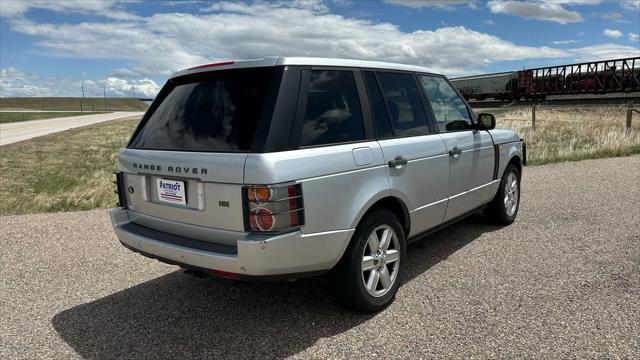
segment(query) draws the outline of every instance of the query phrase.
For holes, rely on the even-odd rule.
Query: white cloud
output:
[[[606,29],[603,31],[603,35],[608,37],[615,38],[620,38],[623,34],[618,30],[610,29]]]
[[[578,61],[633,56],[639,52],[635,47],[605,44],[575,49],[560,49],[549,47],[521,46],[494,36],[460,26],[407,32],[390,23],[363,20],[332,14],[323,2],[313,0],[290,2],[253,4],[222,2],[211,4],[197,14],[175,13],[159,13],[146,17],[137,17],[127,20],[57,24],[33,22],[24,10],[6,21],[12,30],[36,38],[35,44],[55,55],[126,61],[129,66],[114,70],[109,78],[85,81],[88,93],[97,96],[102,94],[102,81],[108,83],[110,96],[127,95],[133,84],[139,96],[154,96],[159,86],[148,77],[167,76],[176,70],[221,59],[239,59],[258,58],[271,55],[334,57],[376,60],[421,65],[435,72],[452,76],[486,71],[488,65],[503,61],[524,61],[548,58],[557,63],[567,63],[574,59]],[[81,81],[28,74],[14,68],[2,69],[0,90],[3,96],[16,95],[78,95]],[[563,40],[567,44],[574,40]],[[555,2],[561,5],[567,2]]]
[[[489,64],[502,61],[560,57],[567,55],[566,51],[547,47],[521,46],[495,36],[460,27],[444,27],[434,30],[420,30],[405,33],[393,24],[348,18],[330,13],[317,2],[304,2],[281,4],[256,3],[252,4],[220,2],[207,8],[208,13],[195,14],[173,13],[159,13],[135,22],[124,22],[65,24],[36,23],[24,18],[10,20],[11,30],[39,38],[35,44],[57,53],[84,58],[101,58],[127,60],[133,65],[113,72],[117,77],[137,77],[166,76],[179,69],[220,59],[237,58],[257,58],[271,55],[337,57],[378,60],[422,65],[436,72],[452,75],[478,71]]]
[[[463,5],[467,5],[472,8],[476,8],[475,0],[384,0],[384,2],[392,4],[404,6],[416,9],[428,8],[427,7],[445,10],[454,10],[456,6]]]
[[[640,11],[640,0],[620,0],[620,3],[621,7],[627,10],[634,11]]]
[[[623,15],[621,13],[617,12],[611,12],[603,14],[602,13],[601,17],[606,20],[612,20],[614,21],[622,19]]]
[[[628,40],[631,41],[636,41],[636,42],[640,40],[640,35],[635,33],[628,33]]]
[[[580,41],[572,39],[571,39],[569,40],[563,40],[553,41],[553,44],[560,45],[564,45],[577,43]]]
[[[137,15],[132,14],[119,9],[119,4],[127,2],[132,2],[135,0],[7,0],[0,3],[0,16],[9,18],[22,17],[29,9],[42,9],[60,12],[74,12],[84,14],[90,13],[117,20],[124,20],[129,21],[139,19]]]
[[[577,5],[593,5],[597,4],[602,0],[529,0],[525,1],[507,0],[490,0],[487,4],[487,6],[493,14],[508,14],[531,19],[556,22],[561,24],[574,23],[583,21],[582,17],[577,11],[565,9],[564,5],[570,6]]]
[[[634,47],[614,44],[600,44],[569,50],[569,51],[573,56],[573,60],[583,62],[601,60],[605,60],[640,56],[640,49]]]
[[[484,23],[491,26],[495,25],[495,22],[492,20],[485,20]]]
[[[82,85],[84,85],[85,95],[89,97],[103,97],[103,83],[108,97],[126,97],[131,96],[132,90],[132,86],[136,97],[154,97],[161,88],[151,79],[127,80],[114,77],[109,77],[105,79],[98,79],[82,80],[43,76],[36,74],[28,73],[13,67],[0,69],[0,96],[4,97],[15,96],[81,96]]]

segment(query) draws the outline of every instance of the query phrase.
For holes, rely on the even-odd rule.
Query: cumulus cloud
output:
[[[564,5],[593,5],[597,4],[602,0],[530,0],[526,1],[508,0],[490,0],[487,5],[491,12],[497,14],[508,14],[531,19],[556,22],[561,24],[574,23],[583,21],[582,16],[576,11],[565,8]]]
[[[135,20],[141,18],[118,8],[120,4],[133,1],[131,0],[18,0],[12,1],[10,0],[1,2],[1,6],[0,16],[11,18],[24,16],[27,11],[31,9],[42,9],[60,12],[73,12],[85,14],[90,13],[117,20]]]
[[[623,35],[622,34],[619,30],[610,29],[606,29],[603,31],[603,35],[608,37],[615,38],[619,38]]]
[[[568,50],[573,56],[573,60],[582,62],[613,59],[620,58],[635,57],[640,56],[640,49],[630,46],[611,44],[601,44],[597,45],[587,46],[586,47]]]
[[[606,20],[610,20],[614,21],[622,19],[623,15],[621,13],[617,12],[611,12],[603,14],[602,13],[601,17]]]
[[[133,66],[116,70],[113,74],[119,77],[141,77],[166,76],[177,70],[198,64],[228,58],[256,58],[273,55],[335,57],[391,61],[425,66],[432,71],[452,75],[481,71],[483,67],[495,62],[526,59],[562,57],[567,55],[566,51],[547,47],[521,46],[494,36],[460,26],[410,32],[404,32],[393,24],[350,18],[330,13],[320,1],[288,3],[256,3],[252,4],[221,2],[213,4],[198,14],[160,13],[145,18],[140,22],[97,22],[74,24],[37,23],[25,18],[13,19],[10,23],[12,30],[39,38],[35,44],[58,53],[86,58],[128,59]]]
[[[467,5],[472,8],[476,8],[475,1],[473,0],[384,0],[384,2],[392,4],[404,6],[416,9],[420,9],[428,7],[433,8],[447,10],[453,10],[456,6],[463,5]]]
[[[640,11],[640,0],[620,0],[620,3],[621,7],[627,10],[634,11]]]
[[[102,97],[104,88],[107,97],[129,97],[133,94],[137,97],[154,97],[160,88],[153,80],[149,79],[128,80],[115,77],[109,77],[105,79],[96,79],[82,80],[45,76],[26,72],[20,69],[12,67],[0,69],[0,96],[4,97],[17,96],[74,96],[78,97],[82,95],[82,87],[84,85],[85,95],[89,97]]]
[[[274,55],[299,56],[337,57],[397,62],[424,66],[431,71],[451,76],[485,72],[488,65],[504,61],[523,61],[548,58],[557,63],[568,62],[575,57],[578,61],[633,56],[639,52],[635,47],[606,44],[574,49],[539,46],[522,46],[498,37],[459,26],[407,32],[390,23],[357,19],[333,14],[323,1],[316,0],[272,3],[258,2],[252,4],[224,2],[209,3],[198,13],[157,13],[151,16],[76,23],[39,23],[31,20],[26,9],[47,5],[51,11],[94,11],[87,6],[78,8],[47,1],[40,2],[30,1],[28,7],[13,11],[7,21],[11,30],[34,37],[36,45],[53,53],[81,58],[115,59],[125,61],[128,65],[113,71],[108,78],[84,81],[88,94],[102,96],[102,82],[107,83],[109,96],[123,96],[129,94],[132,84],[139,96],[154,96],[159,86],[149,78],[167,76],[177,70],[222,59],[248,59]],[[58,79],[26,73],[14,68],[4,68],[2,74],[1,95],[79,95],[80,80]],[[593,3],[588,0],[547,0],[556,6]],[[108,0],[109,10],[117,9],[119,3]],[[559,41],[555,45],[571,43]]]

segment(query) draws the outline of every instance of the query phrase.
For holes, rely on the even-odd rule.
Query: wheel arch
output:
[[[409,211],[405,203],[398,197],[391,195],[387,195],[374,200],[367,206],[365,210],[361,212],[354,221],[353,227],[356,228],[363,220],[369,214],[377,209],[384,208],[394,213],[399,219],[404,231],[406,237],[409,233],[410,227],[410,216]]]
[[[521,158],[519,155],[513,155],[508,161],[506,166],[507,166],[510,164],[513,164],[517,169],[521,177],[522,173],[522,166],[523,166]],[[506,167],[505,166],[505,171],[506,169]]]

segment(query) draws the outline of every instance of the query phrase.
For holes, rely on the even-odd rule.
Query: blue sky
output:
[[[635,56],[640,56],[640,0],[609,1],[603,0],[494,0],[490,1],[442,0],[392,0],[378,1],[320,0],[236,2],[181,1],[1,0],[0,9],[0,96],[78,96],[83,83],[89,96],[101,96],[105,88],[108,96],[128,96],[133,88],[137,96],[153,96],[171,73],[183,68],[222,59],[253,58],[274,55],[337,57],[377,60],[414,64],[451,76],[512,70],[528,67]]]

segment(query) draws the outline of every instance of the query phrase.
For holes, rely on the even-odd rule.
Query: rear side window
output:
[[[436,122],[440,132],[451,132],[471,129],[472,122],[467,108],[463,101],[445,79],[439,77],[422,75],[424,76],[420,76],[420,81],[435,115]]]
[[[129,148],[188,151],[248,152],[252,145],[258,121],[263,111],[268,111],[264,106],[273,72],[273,68],[258,68],[210,72],[197,79],[191,78],[182,80],[176,79],[174,84],[168,84],[171,88],[163,90],[159,105],[141,126],[130,143]]]
[[[426,113],[422,101],[422,99],[412,74],[404,73],[393,73],[379,72],[377,74],[386,104],[388,108],[395,136],[402,137],[428,134]]]
[[[304,70],[309,73],[309,83],[302,86],[307,86],[307,100],[304,113],[304,117],[300,139],[300,146],[309,146],[336,143],[356,141],[365,139],[365,134],[361,107],[354,77],[352,71],[316,70]],[[307,74],[303,74],[304,79]]]

